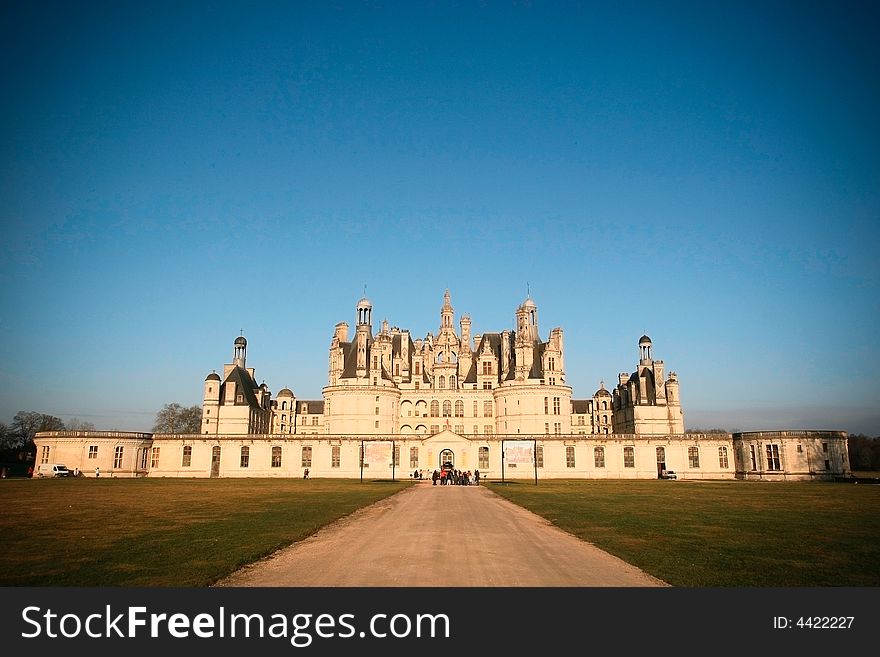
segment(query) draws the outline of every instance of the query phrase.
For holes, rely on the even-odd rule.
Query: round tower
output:
[[[203,411],[201,425],[201,433],[212,434],[216,434],[218,429],[220,398],[221,378],[217,373],[212,371],[206,378],[204,384]]]
[[[639,340],[640,360],[640,365],[649,365],[653,361],[652,354],[652,341],[647,335],[643,335]]]
[[[234,342],[234,348],[233,363],[234,365],[242,368],[246,368],[246,354],[247,340],[242,336],[238,336]]]

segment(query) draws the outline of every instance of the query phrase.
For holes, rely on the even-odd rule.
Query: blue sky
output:
[[[0,104],[0,189],[2,313],[0,422],[25,409],[85,420],[105,429],[147,430],[164,403],[200,404],[204,375],[231,360],[233,340],[242,329],[249,341],[248,363],[275,393],[286,385],[303,399],[320,398],[334,323],[352,320],[365,284],[377,325],[383,318],[420,336],[437,331],[443,292],[449,287],[456,312],[471,314],[474,334],[512,328],[515,308],[531,291],[544,338],[555,325],[565,328],[567,379],[580,399],[636,367],[639,335],[652,336],[655,355],[680,377],[686,426],[736,429],[825,428],[880,435],[877,332],[880,235],[880,39],[877,7],[860,2],[602,3],[185,3],[20,3],[4,3],[0,22],[5,103]]]

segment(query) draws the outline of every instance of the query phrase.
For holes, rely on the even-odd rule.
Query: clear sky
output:
[[[327,377],[329,344],[336,322],[353,320],[366,284],[376,326],[384,318],[420,337],[438,328],[443,292],[449,287],[456,312],[471,314],[474,334],[513,328],[515,309],[529,293],[538,306],[542,338],[556,325],[565,329],[567,380],[579,399],[636,367],[640,335],[653,338],[654,355],[679,375],[686,427],[740,429],[836,429],[880,435],[878,254],[880,250],[880,11],[874,2],[736,2],[333,3],[5,2],[0,10],[3,98],[0,108],[0,282],[1,422],[26,409],[93,422],[100,429],[148,430],[163,403],[200,404],[204,377],[232,358],[232,342],[242,329],[248,340],[248,364],[273,392],[289,386],[300,399],[319,399]]]

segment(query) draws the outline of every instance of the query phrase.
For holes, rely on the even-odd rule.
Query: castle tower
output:
[[[240,336],[235,339],[234,344],[233,365],[246,369],[246,354],[247,340],[242,336]]]
[[[203,411],[201,425],[201,433],[210,434],[216,434],[218,431],[218,424],[220,400],[221,377],[217,373],[212,371],[206,378],[204,384]]]

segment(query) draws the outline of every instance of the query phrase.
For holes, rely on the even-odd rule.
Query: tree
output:
[[[32,444],[35,433],[42,431],[63,431],[65,427],[64,421],[57,417],[32,411],[19,411],[14,417],[11,426],[12,439],[10,441],[10,447],[26,447]]]
[[[67,430],[74,431],[94,431],[97,429],[93,423],[87,421],[83,421],[78,418],[73,418],[68,421],[66,426]]]
[[[157,414],[153,433],[179,433],[190,434],[199,433],[202,419],[202,410],[200,406],[183,407],[177,403],[166,404]]]

